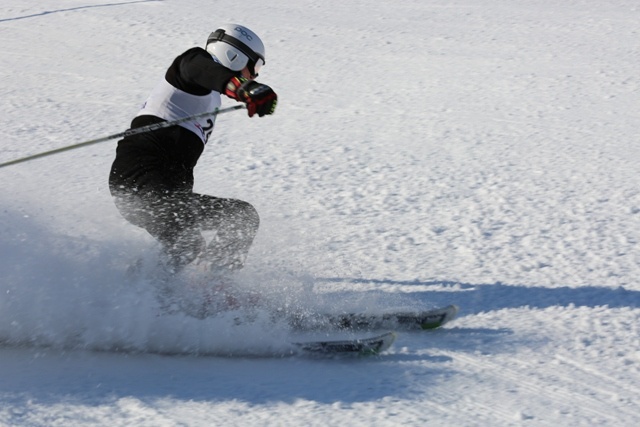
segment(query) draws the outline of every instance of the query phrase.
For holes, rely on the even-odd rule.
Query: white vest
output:
[[[221,106],[221,98],[219,92],[213,91],[207,95],[201,96],[190,94],[176,88],[163,79],[153,90],[141,109],[136,116],[146,115],[150,115],[158,117],[168,121],[171,121],[198,114],[213,111]],[[209,137],[213,129],[216,115],[192,120],[179,124],[194,133],[206,144]]]

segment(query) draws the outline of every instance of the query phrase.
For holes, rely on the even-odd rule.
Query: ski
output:
[[[357,313],[327,314],[315,314],[297,313],[289,316],[288,321],[293,329],[301,331],[334,329],[341,330],[410,330],[427,330],[439,328],[455,318],[459,310],[455,304],[444,307],[422,311],[373,314]]]
[[[395,332],[388,332],[380,335],[364,338],[330,341],[314,341],[293,343],[301,352],[306,353],[329,355],[351,354],[358,355],[376,355],[390,348],[395,340],[396,336]]]

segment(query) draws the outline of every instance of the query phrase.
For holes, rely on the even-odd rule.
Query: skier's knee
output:
[[[256,233],[258,229],[260,222],[260,218],[258,213],[256,209],[250,204],[246,202],[243,202],[245,206],[243,209],[244,217],[245,215],[245,220]]]

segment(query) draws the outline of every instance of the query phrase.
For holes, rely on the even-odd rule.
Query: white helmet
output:
[[[239,71],[246,67],[248,67],[252,74],[257,76],[259,69],[265,62],[265,51],[264,46],[260,38],[251,30],[241,25],[235,24],[226,24],[211,33],[207,41],[206,50],[217,58],[221,64],[234,71]]]

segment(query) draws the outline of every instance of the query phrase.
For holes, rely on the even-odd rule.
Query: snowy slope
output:
[[[157,247],[149,236],[120,219],[105,184],[116,145],[113,141],[0,170],[0,426],[99,425],[285,425],[636,426],[640,421],[640,190],[639,4],[634,0],[468,0],[326,1],[82,0],[3,0],[0,6],[1,162],[122,131],[174,57],[189,47],[202,44],[218,24],[237,21],[255,29],[267,43],[267,62],[260,79],[277,90],[280,102],[275,116],[250,119],[241,111],[220,117],[211,141],[196,170],[196,191],[251,201],[261,214],[262,228],[238,284],[278,304],[311,309],[376,311],[457,303],[462,307],[459,319],[439,332],[401,334],[388,354],[366,359],[273,358],[291,338],[288,329],[259,322],[237,327],[230,315],[201,321],[182,316],[158,316],[148,280],[126,278],[125,269],[142,254],[152,264]],[[183,353],[169,357],[153,353],[165,351]],[[196,357],[205,350],[220,357]]]

